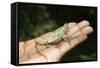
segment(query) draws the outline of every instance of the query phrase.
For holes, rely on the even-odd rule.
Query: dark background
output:
[[[69,62],[84,61],[97,60],[97,7],[75,6],[58,5],[51,5],[47,4],[49,5],[35,4],[29,4],[22,3],[18,4],[18,13],[19,29],[19,41],[24,41],[34,38],[38,36],[40,36],[40,35],[53,30],[61,26],[66,22],[71,22],[73,21],[78,23],[79,22],[83,20],[87,20],[89,21],[91,26],[93,27],[94,31],[92,34],[90,34],[87,40],[80,44],[76,47],[70,51],[61,58],[61,62]]]

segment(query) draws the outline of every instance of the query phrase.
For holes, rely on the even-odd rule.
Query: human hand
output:
[[[31,63],[36,63],[51,62],[58,62],[63,55],[67,52],[73,48],[78,44],[87,39],[87,35],[91,33],[93,30],[91,26],[90,26],[88,21],[83,21],[77,24],[74,22],[72,22],[68,24],[69,28],[69,32],[67,33],[73,38],[69,40],[69,42],[63,40],[59,42],[56,44],[41,45],[37,44],[35,40],[36,38],[23,42],[20,42],[19,45],[19,62],[20,64]],[[37,38],[42,38],[48,36],[49,33],[47,33],[43,35]],[[67,35],[65,33],[64,37],[66,38]]]

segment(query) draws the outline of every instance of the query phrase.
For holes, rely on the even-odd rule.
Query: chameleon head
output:
[[[65,23],[63,27],[63,30],[67,32],[69,29],[69,27],[67,23]]]

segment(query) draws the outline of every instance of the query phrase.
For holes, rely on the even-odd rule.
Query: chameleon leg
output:
[[[66,34],[62,37],[62,40],[69,43],[69,44],[71,48],[71,39],[74,37],[69,36],[68,33],[64,33]]]
[[[46,48],[50,48],[50,46],[48,45],[46,45]],[[46,44],[48,44],[48,41],[46,39]]]

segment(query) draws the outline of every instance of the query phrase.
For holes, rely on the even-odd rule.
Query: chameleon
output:
[[[36,43],[42,45],[49,44],[56,43],[62,40],[63,39],[63,35],[69,31],[69,28],[67,23],[64,24],[64,25],[56,29],[51,32],[48,33],[47,37],[42,37],[36,38]]]

